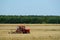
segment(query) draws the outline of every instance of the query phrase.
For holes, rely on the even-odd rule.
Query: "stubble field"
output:
[[[16,34],[12,34],[9,32],[14,32],[16,29],[18,25],[21,25],[19,24],[0,24],[0,40],[60,40],[60,24],[23,24],[27,27],[25,28],[30,28],[30,34],[20,34],[14,33]]]

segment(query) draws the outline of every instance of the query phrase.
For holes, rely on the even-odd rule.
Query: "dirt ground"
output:
[[[11,32],[15,32],[16,29],[18,25],[22,25],[20,24],[0,24],[0,40],[60,40],[60,24],[23,24],[27,27],[25,28],[30,28],[30,34],[20,34],[14,33],[16,34],[9,33]]]

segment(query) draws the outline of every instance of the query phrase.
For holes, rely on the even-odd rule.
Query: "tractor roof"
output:
[[[20,25],[18,26],[26,26],[22,24]]]

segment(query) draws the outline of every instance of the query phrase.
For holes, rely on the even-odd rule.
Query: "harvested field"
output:
[[[14,34],[10,34],[9,32],[14,32],[16,29],[18,25],[21,25],[19,24],[0,24],[0,40],[60,40],[60,24],[23,24],[27,27],[25,28],[30,28],[31,29],[30,33],[31,32],[30,34],[16,34],[18,33]]]

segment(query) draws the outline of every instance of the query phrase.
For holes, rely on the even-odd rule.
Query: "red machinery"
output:
[[[24,33],[22,34],[26,33],[30,33],[30,29],[29,28],[25,28],[25,26],[23,25],[19,25],[16,31],[16,33]]]

